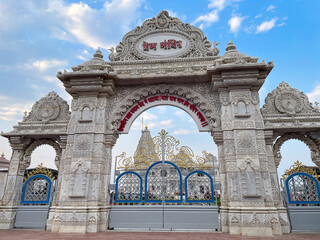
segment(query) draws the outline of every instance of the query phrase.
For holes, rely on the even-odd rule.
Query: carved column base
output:
[[[107,230],[110,209],[109,205],[105,207],[52,207],[50,211],[49,217],[47,223],[47,231],[66,233],[94,233]]]
[[[221,222],[222,232],[231,234],[235,235],[252,236],[268,236],[281,235],[284,233],[290,233],[290,227],[288,219],[287,214],[284,208],[279,209],[274,207],[221,207]]]
[[[16,207],[0,206],[0,229],[12,229],[14,226],[15,218],[17,209]]]

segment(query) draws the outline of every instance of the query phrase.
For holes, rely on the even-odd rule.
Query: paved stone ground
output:
[[[54,233],[41,230],[17,230],[0,230],[0,239],[3,240],[72,240],[128,240],[132,239],[137,240],[196,240],[204,240],[208,239],[213,240],[230,240],[228,239],[237,240],[252,240],[256,239],[273,240],[320,240],[320,234],[288,234],[280,236],[272,237],[255,237],[235,236],[227,234],[216,232],[157,232],[153,231],[143,232],[134,232],[112,231],[90,234],[70,234]]]

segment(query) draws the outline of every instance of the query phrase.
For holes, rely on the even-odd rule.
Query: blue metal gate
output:
[[[213,178],[206,171],[192,171],[184,178],[177,166],[170,162],[163,162],[159,161],[151,165],[147,170],[143,178],[138,172],[129,171],[121,173],[116,179],[115,194],[115,200],[116,206],[112,206],[109,228],[143,228],[188,229],[219,229],[219,223],[218,208],[214,196]]]
[[[282,184],[286,192],[285,197],[288,213],[291,225],[291,230],[294,232],[316,231],[320,231],[320,196],[319,183],[317,179],[313,176],[307,173],[303,172],[296,172],[287,176],[284,182],[282,180]]]
[[[39,165],[39,167],[33,170],[25,179],[22,192],[21,204],[18,208],[15,221],[14,227],[17,228],[45,229],[50,206],[54,184],[54,178],[50,170]]]

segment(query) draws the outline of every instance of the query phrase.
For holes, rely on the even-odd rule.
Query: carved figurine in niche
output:
[[[85,197],[86,192],[87,178],[87,174],[88,168],[84,165],[85,164],[81,161],[76,164],[76,167],[73,171],[71,182],[72,189],[71,190],[71,197]]]
[[[236,110],[236,114],[239,115],[247,115],[248,113],[248,111],[246,103],[242,101],[239,101],[237,104]]]
[[[92,121],[92,109],[91,111],[90,107],[87,106],[83,108],[81,112],[81,121]]]
[[[246,187],[247,195],[257,195],[256,181],[255,177],[255,173],[249,162],[248,161],[247,166],[245,173],[246,183]]]
[[[244,197],[260,197],[261,195],[260,183],[260,179],[257,172],[255,171],[259,168],[250,160],[248,159],[239,167],[242,171],[241,176],[242,174],[242,183],[243,193]]]

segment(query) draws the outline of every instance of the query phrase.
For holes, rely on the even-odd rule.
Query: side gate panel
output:
[[[319,184],[316,178],[315,178],[309,174],[302,172],[297,172],[292,174],[286,179],[285,184],[287,194],[288,208],[288,212],[291,225],[292,232],[316,231],[320,232],[320,205],[320,199]]]
[[[16,228],[22,228],[41,229],[45,229],[46,224],[49,210],[50,206],[48,205],[38,205],[40,206],[34,205],[36,206],[28,205],[20,205],[17,211],[16,220],[14,226]]]
[[[27,180],[24,185],[22,198],[21,203],[22,204],[18,207],[14,227],[18,228],[45,229],[49,211],[50,205],[50,198],[52,190],[52,182],[47,176],[43,175],[35,175]]]
[[[112,206],[110,215],[110,219],[109,228],[149,228],[163,228],[163,210],[162,206],[158,206],[146,205],[142,206],[136,205],[131,206]]]
[[[289,218],[290,216],[291,227],[293,232],[304,232],[302,231],[320,232],[320,206],[289,206],[288,208]]]
[[[220,227],[218,212],[218,206],[199,206],[185,205],[181,206],[167,205],[164,210],[164,228],[169,229],[213,229],[217,230],[221,228]]]

